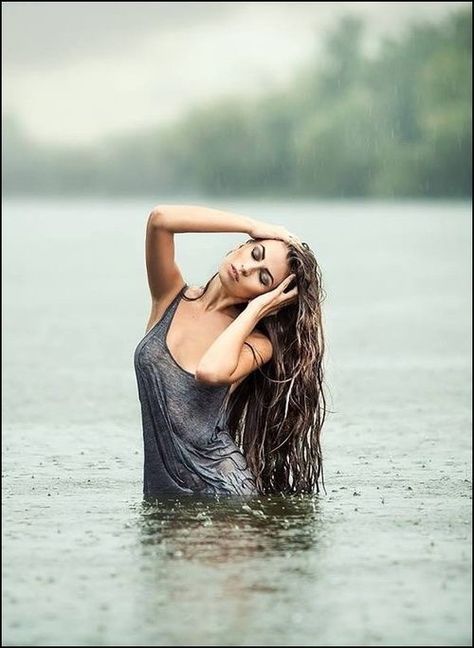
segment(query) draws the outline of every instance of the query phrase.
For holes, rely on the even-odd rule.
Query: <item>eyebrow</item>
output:
[[[266,259],[265,258],[265,248],[263,244],[260,244],[262,248],[262,260]],[[274,280],[273,276],[270,271],[269,271],[267,267],[266,270],[271,278],[272,282],[272,286],[274,284]]]

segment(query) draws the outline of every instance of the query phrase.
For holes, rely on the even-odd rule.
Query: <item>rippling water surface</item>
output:
[[[3,645],[471,645],[471,520],[470,205],[459,203],[226,203],[234,211],[284,225],[307,241],[318,256],[326,286],[327,378],[330,410],[323,437],[327,494],[311,497],[198,498],[186,496],[143,502],[141,425],[132,351],[144,333],[150,310],[144,262],[144,228],[151,201],[5,201],[3,223]],[[180,234],[176,236],[177,259],[189,284],[204,284],[226,252],[245,234]]]

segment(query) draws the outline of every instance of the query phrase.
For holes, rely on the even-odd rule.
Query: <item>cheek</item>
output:
[[[255,274],[254,276],[250,276],[246,278],[243,278],[243,285],[247,291],[251,292],[251,293],[256,295],[261,293],[263,288],[264,288],[258,278]],[[242,278],[241,281],[242,283]]]

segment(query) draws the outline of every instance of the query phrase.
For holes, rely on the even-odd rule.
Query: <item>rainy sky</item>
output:
[[[2,114],[13,114],[31,138],[43,142],[75,145],[88,144],[111,134],[136,130],[178,118],[191,107],[228,95],[255,96],[273,87],[283,85],[307,59],[320,53],[325,37],[342,16],[354,14],[361,16],[367,24],[365,46],[366,53],[375,52],[381,36],[401,34],[412,22],[439,21],[458,7],[472,6],[470,2],[114,2],[2,2]]]

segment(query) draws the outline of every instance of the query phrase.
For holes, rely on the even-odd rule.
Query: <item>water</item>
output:
[[[318,256],[328,294],[325,310],[330,414],[323,435],[327,495],[318,497],[227,499],[171,498],[153,505],[141,502],[142,448],[139,404],[133,366],[133,349],[144,334],[150,311],[144,259],[144,228],[153,200],[121,201],[3,201],[3,645],[471,645],[471,492],[470,205],[466,203],[311,203],[225,202],[226,209],[283,225],[306,240]],[[177,260],[188,284],[201,284],[216,271],[216,264],[235,243],[245,240],[244,234],[177,234]]]

